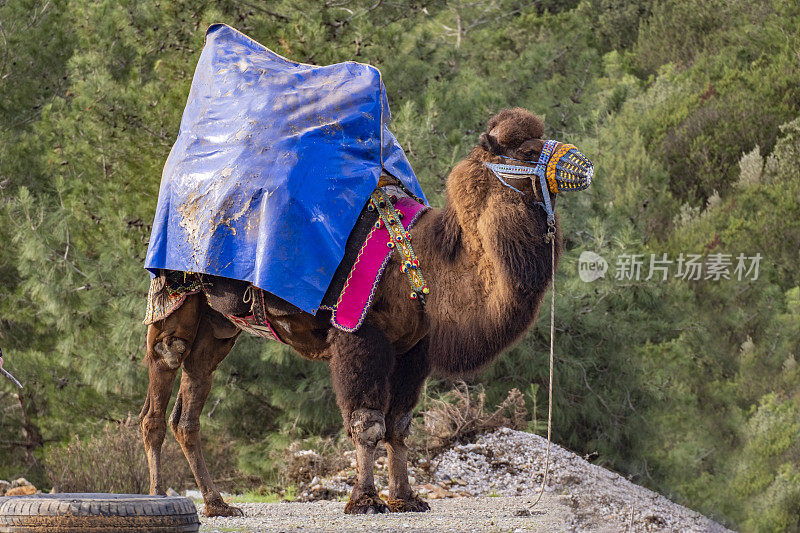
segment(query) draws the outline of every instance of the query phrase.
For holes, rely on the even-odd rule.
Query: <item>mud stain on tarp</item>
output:
[[[228,168],[220,172],[219,179],[215,179],[211,185],[202,190],[197,190],[187,194],[185,200],[177,207],[177,211],[181,217],[179,224],[186,237],[186,241],[191,250],[191,263],[199,267],[208,267],[209,251],[213,235],[221,228],[227,228],[234,237],[238,234],[234,224],[244,217],[249,216],[242,227],[247,228],[253,227],[250,220],[252,197],[241,200],[234,193],[230,194],[221,201],[218,197],[222,185],[228,182],[232,174],[232,169]],[[235,186],[227,188],[237,192],[239,188]]]

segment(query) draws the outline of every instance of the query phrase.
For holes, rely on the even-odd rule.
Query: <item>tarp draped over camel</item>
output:
[[[410,192],[424,200],[424,194],[403,151],[387,127],[391,115],[379,70],[353,61],[322,67],[291,62],[227,25],[212,24],[196,70],[176,142],[165,165],[145,267],[155,274],[158,269],[204,273],[247,281],[311,313],[315,313],[345,252],[345,242],[383,170],[397,178]]]

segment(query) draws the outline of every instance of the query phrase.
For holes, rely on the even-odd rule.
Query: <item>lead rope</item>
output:
[[[530,506],[535,507],[541,499],[544,491],[549,471],[549,463],[551,439],[552,419],[552,407],[553,401],[552,397],[553,387],[554,361],[554,318],[555,296],[555,263],[554,259],[555,243],[555,227],[553,222],[549,223],[546,239],[551,241],[551,310],[550,338],[549,371],[548,406],[547,442],[544,475],[536,500]]]

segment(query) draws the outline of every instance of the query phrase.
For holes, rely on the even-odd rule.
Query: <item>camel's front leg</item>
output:
[[[422,387],[429,373],[429,366],[427,358],[427,339],[423,339],[410,352],[398,356],[394,369],[389,379],[390,387],[390,402],[386,422],[386,435],[385,439],[389,462],[389,496],[387,503],[391,512],[421,512],[430,510],[429,505],[415,494],[409,482],[408,471],[408,448],[404,440],[408,437],[412,418],[412,411],[419,399]]]
[[[330,365],[333,383],[339,405],[341,409],[346,429],[356,448],[357,470],[357,481],[345,509],[346,514],[371,514],[388,512],[388,508],[381,499],[375,487],[373,471],[376,446],[385,434],[384,414],[388,401],[388,376],[393,365],[394,351],[383,332],[366,324],[354,333],[337,332],[331,340],[330,351]]]
[[[184,362],[179,392],[170,419],[171,428],[188,461],[203,497],[206,516],[244,516],[242,510],[225,503],[215,486],[206,465],[200,445],[200,415],[211,388],[213,372],[232,348],[238,335],[238,330],[232,329],[233,337],[220,339],[215,334],[215,328],[208,315],[214,311],[208,310],[200,324],[190,355]]]
[[[409,482],[407,462],[408,458],[408,448],[404,441],[408,433],[406,420],[410,421],[410,413],[400,421],[401,426],[396,433],[386,440],[389,463],[389,497],[387,503],[391,512],[422,512],[430,510],[430,506],[415,494]]]
[[[377,443],[383,438],[385,432],[384,417],[380,411],[369,409],[356,409],[350,416],[349,432],[356,448],[357,472],[357,481],[345,509],[346,514],[371,514],[388,512],[388,508],[378,494],[374,484],[374,475],[373,470]]]

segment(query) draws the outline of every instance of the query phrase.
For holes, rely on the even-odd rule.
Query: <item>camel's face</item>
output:
[[[537,161],[544,146],[544,124],[541,118],[522,108],[502,110],[489,121],[486,132],[480,136],[480,146],[495,155],[515,159],[519,161],[508,160],[502,162],[518,166],[534,166],[531,162]],[[503,176],[507,183],[527,196],[531,196],[538,202],[543,201],[543,192],[538,178],[527,176]],[[555,195],[548,192],[552,204],[555,200]],[[498,181],[497,186],[504,187],[502,183]]]

